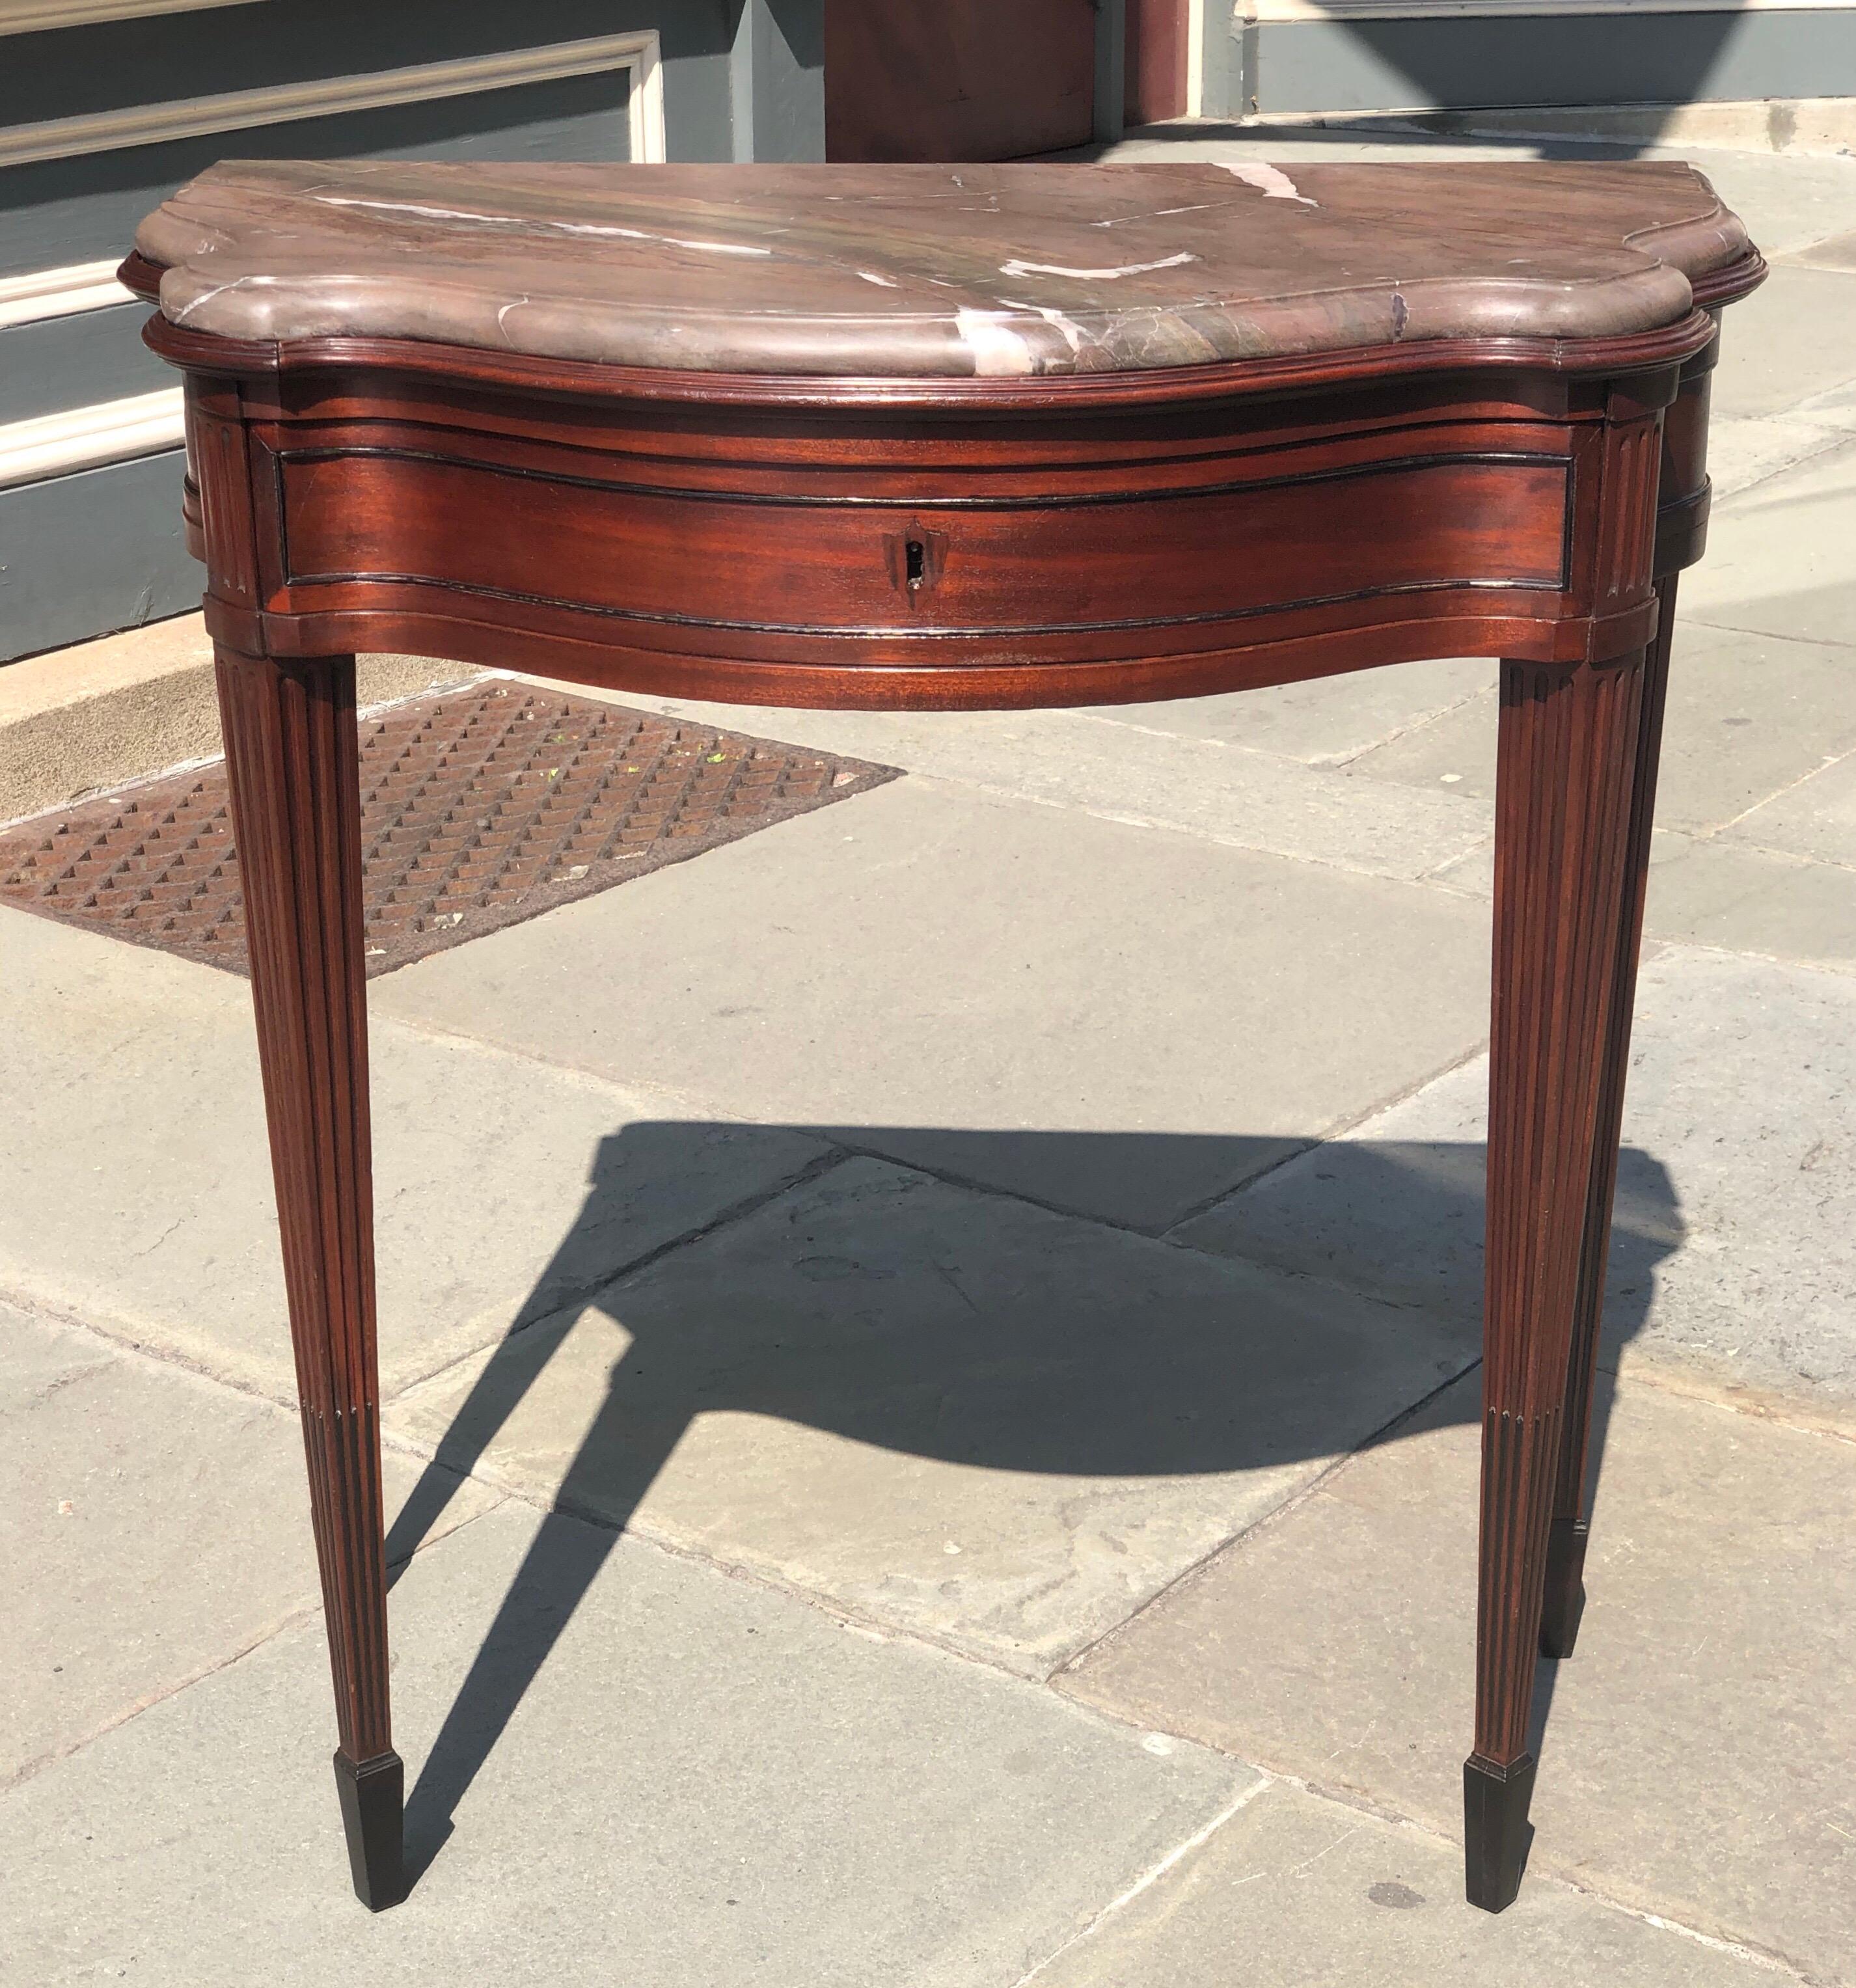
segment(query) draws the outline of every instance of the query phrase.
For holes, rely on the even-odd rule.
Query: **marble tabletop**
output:
[[[1122,371],[1468,336],[1594,337],[1656,330],[1691,309],[1690,279],[1742,259],[1746,235],[1699,172],[1679,163],[1074,164],[737,166],[260,161],[225,163],[196,178],[141,224],[137,247],[163,269],[160,308],[173,322],[238,340],[273,341],[344,334],[428,340],[554,358],[735,374],[1004,377]]]

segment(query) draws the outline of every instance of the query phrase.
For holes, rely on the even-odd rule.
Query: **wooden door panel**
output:
[[[982,161],[1025,156],[1088,143],[1093,134],[1096,8],[1085,0],[827,0],[826,15],[827,154],[833,161]]]
[[[1189,0],[1126,0],[1126,120],[1131,126],[1182,117],[1186,113],[1188,38],[1190,16]]]

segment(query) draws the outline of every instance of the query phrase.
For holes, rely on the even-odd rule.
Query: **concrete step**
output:
[[[1856,155],[1856,98],[1835,96],[1694,102],[1309,112],[1267,111],[1230,120],[1178,120],[1171,124],[1203,123],[1209,135],[1248,136],[1260,131],[1339,130],[1385,139],[1410,135],[1643,147],[1718,150],[1825,157]]]

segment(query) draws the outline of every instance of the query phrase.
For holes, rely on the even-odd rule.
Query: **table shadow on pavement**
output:
[[[696,1415],[729,1409],[788,1419],[894,1452],[993,1469],[1091,1477],[1176,1477],[1280,1466],[1389,1440],[1416,1403],[1404,1403],[1362,1442],[1357,1413],[1341,1406],[1287,1432],[1278,1404],[1244,1402],[1246,1335],[1259,1330],[1234,1303],[1229,1341],[1218,1350],[1235,1379],[1229,1412],[1207,1414],[1202,1316],[1185,1331],[1165,1316],[1144,1315],[1140,1332],[1078,1336],[1073,1317],[972,1289],[959,1334],[865,1332],[836,1341],[825,1372],[814,1349],[783,1369],[779,1346],[756,1348],[755,1323],[735,1308],[688,1307],[678,1317],[624,1299],[640,1270],[702,1239],[685,1238],[595,1276],[596,1263],[611,1264],[617,1182],[645,1168],[673,1175],[718,1128],[700,1122],[632,1124],[599,1142],[585,1199],[542,1276],[455,1414],[387,1542],[395,1578],[515,1412],[573,1320],[600,1308],[632,1336],[523,1562],[491,1623],[408,1798],[406,1868],[415,1883],[451,1833],[451,1817],[652,1483]],[[1058,1164],[1208,1167],[1236,1180],[1266,1168],[1283,1151],[1280,1137],[935,1130],[931,1134],[955,1182],[982,1181],[1038,1148]],[[1442,1141],[1391,1146],[1337,1141],[1322,1150],[1349,1169],[1351,1182],[1410,1208],[1412,1232],[1481,1235],[1482,1145]],[[1643,1325],[1654,1290],[1653,1270],[1683,1234],[1675,1185],[1660,1161],[1627,1146],[1608,1277],[1607,1359]],[[1387,1330],[1435,1341],[1440,1311],[1461,1312],[1462,1276],[1435,1307],[1383,1303]],[[834,1141],[842,1158],[930,1136],[914,1130],[766,1128]],[[1597,1390],[1587,1481],[1601,1468],[1610,1391]],[[1533,1708],[1537,1758],[1557,1666],[1543,1661]],[[1454,1399],[1475,1419],[1476,1389],[1422,1388]],[[1335,1288],[1336,1305],[1357,1306],[1359,1293]],[[759,1205],[775,1205],[796,1185],[791,1181]],[[1320,1284],[1291,1276],[1304,1300]],[[1130,1236],[1143,1249],[1170,1246]]]

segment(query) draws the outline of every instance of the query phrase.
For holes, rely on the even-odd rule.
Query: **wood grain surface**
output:
[[[827,0],[825,8],[827,154],[833,162],[983,161],[1022,157],[1088,144],[1092,137],[1097,10],[1089,0]]]
[[[1760,279],[1759,256],[1718,218],[1685,238],[1662,200],[1689,181],[1593,179],[1594,213],[1631,185],[1647,200],[1641,229],[1604,208],[1613,248],[1681,286],[1666,309],[1577,336],[1523,312],[1499,324],[1435,316],[1429,339],[1381,336],[1183,363],[1013,374],[784,372],[785,333],[746,371],[602,363],[578,353],[394,335],[349,319],[292,337],[239,336],[198,323],[146,257],[125,264],[124,281],[164,301],[148,340],[187,374],[189,539],[203,554],[251,925],[254,987],[341,1739],[337,1765],[357,1891],[376,1906],[399,1895],[399,1769],[388,1729],[351,653],[367,647],[521,667],[601,685],[746,702],[915,709],[1071,705],[1229,691],[1440,654],[1501,658],[1482,1496],[1474,1745],[1465,1777],[1469,1895],[1500,1910],[1520,1884],[1533,1772],[1526,1726],[1537,1653],[1571,1649],[1582,1594],[1587,1439],[1677,570],[1701,556],[1706,531],[1708,391],[1720,309]],[[1517,211],[1456,272],[1472,288],[1495,253],[1550,263],[1564,228]],[[1658,232],[1689,241],[1692,269],[1618,246]],[[1490,198],[1500,170],[1456,167],[1457,202]]]

